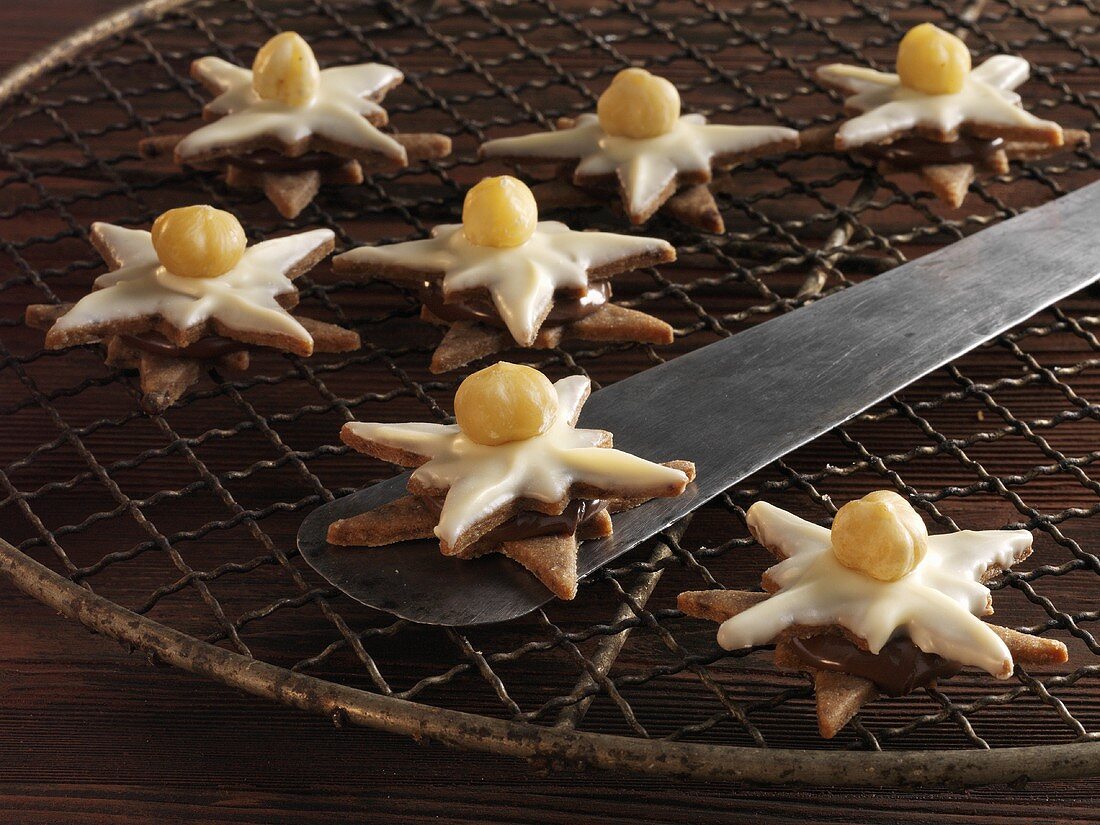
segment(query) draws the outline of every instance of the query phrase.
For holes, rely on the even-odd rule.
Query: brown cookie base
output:
[[[707,184],[696,184],[685,187],[670,197],[656,210],[679,222],[703,232],[719,234],[725,231],[724,222],[713,194]],[[542,213],[558,209],[597,208],[609,206],[617,212],[623,214],[619,201],[613,198],[614,193],[580,188],[566,179],[553,179],[533,184],[530,188]]]
[[[1016,132],[997,134],[970,132],[976,136],[1005,138],[1004,147],[979,163],[925,164],[916,169],[895,167],[887,161],[871,160],[883,176],[908,175],[918,177],[939,200],[954,209],[961,207],[979,170],[988,174],[1006,174],[1009,170],[1009,162],[1013,160],[1036,160],[1090,143],[1089,133],[1082,130],[1066,129],[1061,132],[1063,140],[1056,144],[1048,142],[1044,136],[1049,137],[1045,132],[1037,134],[1028,130],[1022,135]],[[801,133],[801,147],[810,152],[850,151],[854,154],[861,154],[858,147],[848,150],[838,149],[836,137],[839,128],[839,124],[811,128]],[[939,141],[939,136],[931,136],[919,131],[896,134],[878,145],[884,146],[894,139],[916,135]]]
[[[250,356],[248,348],[204,358],[158,353],[137,345],[130,337],[133,333],[121,330],[121,323],[117,331],[104,330],[101,336],[78,343],[102,342],[107,348],[105,364],[123,369],[136,369],[139,374],[143,409],[151,414],[163,412],[175,404],[189,388],[199,381],[203,373],[212,368],[233,372],[244,372],[250,367]],[[345,352],[357,350],[361,344],[358,334],[339,326],[305,317],[297,317],[298,322],[312,335],[314,352]],[[35,329],[50,330],[56,321],[70,310],[73,303],[54,305],[31,305],[26,308],[25,323]],[[205,339],[199,338],[179,347],[185,347]],[[220,337],[242,340],[239,336],[229,335]],[[169,336],[164,337],[176,344]]]
[[[644,497],[626,498],[607,496],[607,508],[579,525],[575,533],[567,535],[546,535],[512,541],[494,542],[486,538],[491,531],[512,519],[522,510],[554,514],[561,513],[574,499],[594,497],[587,492],[577,493],[583,486],[577,484],[566,499],[549,505],[527,500],[517,502],[474,527],[457,542],[454,548],[448,548],[441,542],[443,554],[467,559],[493,552],[501,553],[525,567],[557,597],[568,600],[575,597],[577,589],[577,560],[578,542],[604,537],[612,533],[611,514],[638,506],[654,497],[678,495],[683,488],[656,488]],[[328,530],[328,541],[334,545],[376,547],[404,541],[433,538],[438,516],[422,504],[418,493],[410,483],[410,495],[363,514],[334,522]],[[398,457],[423,463],[423,457],[413,456],[354,438],[345,430],[341,437],[357,450],[389,460]],[[694,465],[689,462],[673,461],[665,465],[684,471],[690,482],[694,477]]]
[[[361,150],[317,139],[290,147],[271,141],[254,141],[242,142],[219,152],[181,162],[175,155],[175,148],[185,135],[164,135],[147,138],[139,142],[139,152],[148,159],[172,156],[177,164],[203,170],[224,172],[228,187],[238,189],[260,189],[284,218],[296,218],[313,200],[324,185],[357,185],[363,183],[366,175],[397,170],[413,161],[437,159],[451,154],[451,140],[444,135],[429,133],[391,134],[405,149],[405,162],[379,153],[365,153]],[[303,157],[303,168],[255,168],[244,159],[257,152],[279,152],[292,165],[294,158]],[[314,158],[318,152],[336,159],[332,164],[318,165]]]
[[[557,347],[565,338],[596,342],[633,342],[666,346],[674,340],[674,330],[670,325],[648,314],[609,303],[587,317],[558,325],[544,325],[529,349],[551,349]],[[449,323],[438,318],[425,308],[421,310],[421,319],[446,328],[447,332],[433,354],[430,369],[435,374],[445,373],[462,367],[472,362],[518,346],[509,332],[490,325],[467,321]]]
[[[312,169],[296,172],[257,171],[230,164],[225,168],[225,179],[228,187],[234,189],[261,189],[266,197],[283,217],[290,219],[297,217],[314,199],[323,185],[356,185],[362,183],[364,179],[359,161],[349,161],[333,169]]]

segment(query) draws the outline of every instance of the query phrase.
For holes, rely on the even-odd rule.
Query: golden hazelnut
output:
[[[278,100],[290,106],[302,106],[310,102],[317,93],[320,83],[320,69],[310,45],[296,32],[283,32],[268,40],[257,53],[253,65],[252,87],[260,97],[267,100]]]
[[[468,376],[458,388],[455,398],[455,416],[460,429],[471,440],[482,445],[495,446],[510,442],[528,439],[543,434],[553,423],[558,411],[557,395],[551,382],[539,371],[526,366],[500,362]]]
[[[919,564],[927,553],[928,530],[920,516],[906,500],[895,492],[882,490],[871,493],[861,499],[847,503],[838,511],[833,523],[831,534],[832,551],[841,564],[879,580],[889,582],[898,580],[908,574]]]
[[[246,248],[247,240],[241,224],[233,214],[207,205],[194,205],[169,210],[161,214],[153,224],[151,232],[152,243],[161,264],[173,275],[192,278],[210,278],[219,276],[231,270],[240,260]]]
[[[538,220],[537,204],[530,189],[521,181],[511,176],[486,177],[469,190],[464,199],[462,217],[463,231],[467,239],[474,245],[504,248],[515,247],[523,244],[534,234]]]
[[[905,86],[931,95],[952,94],[961,91],[971,68],[971,55],[966,45],[960,38],[929,23],[923,23],[909,30],[899,44],[896,67],[901,83]]]
[[[672,83],[641,68],[628,68],[619,72],[598,100],[597,113],[602,128],[609,135],[638,139],[653,138],[667,133],[674,127],[680,115],[680,99],[678,91]]]

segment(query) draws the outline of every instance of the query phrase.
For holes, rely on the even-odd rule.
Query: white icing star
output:
[[[819,68],[816,73],[825,83],[854,95],[845,100],[845,107],[865,113],[843,123],[837,133],[837,148],[850,148],[881,142],[895,135],[918,127],[951,134],[965,122],[984,127],[1020,128],[1047,131],[1058,136],[1061,144],[1061,127],[1055,123],[1039,119],[1022,108],[1020,96],[1012,91],[1028,79],[1030,66],[1025,59],[1008,55],[998,55],[990,58],[968,74],[960,91],[953,94],[931,95],[902,85],[898,75],[862,67],[834,64]]]
[[[704,116],[697,114],[682,115],[669,133],[652,138],[636,139],[605,134],[596,114],[585,114],[578,117],[573,127],[544,133],[491,140],[480,146],[481,157],[524,157],[542,159],[579,159],[573,183],[582,184],[585,177],[615,175],[623,188],[628,213],[641,213],[682,173],[701,174],[705,182],[711,180],[711,165],[714,157],[747,153],[771,143],[797,140],[798,132],[782,127],[726,125],[708,125]]]
[[[213,278],[189,278],[171,274],[160,263],[148,232],[97,222],[91,228],[115,268],[95,280],[94,291],[82,298],[53,327],[59,332],[146,316],[159,316],[180,331],[214,319],[233,332],[286,335],[300,341],[304,353],[312,352],[313,338],[277,301],[275,297],[297,291],[286,274],[320,247],[331,244],[335,233],[325,228],[258,243],[246,248],[240,260],[230,271]]]
[[[532,237],[519,246],[504,248],[475,245],[467,239],[460,224],[437,226],[430,238],[378,247],[360,247],[333,258],[336,271],[371,265],[396,266],[411,270],[444,274],[441,286],[445,295],[481,288],[488,290],[499,315],[517,343],[523,346],[532,345],[551,307],[555,290],[562,289],[585,291],[589,284],[588,271],[626,258],[659,253],[667,260],[675,259],[675,252],[669,244],[659,239],[598,232],[578,232],[559,222],[545,221],[538,223]]]
[[[252,71],[215,57],[204,57],[194,64],[194,74],[207,85],[218,91],[218,96],[206,106],[205,112],[220,118],[186,136],[176,147],[177,158],[182,161],[264,138],[274,139],[285,145],[298,143],[314,135],[368,152],[379,152],[403,166],[407,163],[406,150],[400,143],[377,129],[369,120],[386,123],[386,112],[370,99],[400,82],[404,76],[396,68],[374,63],[330,68],[321,71],[318,91],[308,104],[292,106],[279,100],[261,99],[252,86]]]
[[[656,464],[621,451],[598,445],[610,443],[608,432],[573,427],[590,390],[590,380],[582,376],[570,376],[554,383],[560,408],[552,425],[541,435],[496,446],[481,445],[468,439],[457,426],[426,423],[385,424],[352,422],[343,426],[357,437],[430,458],[413,472],[411,480],[433,490],[448,490],[435,534],[450,548],[466,530],[522,497],[549,504],[565,500],[573,483],[587,483],[602,489],[614,489],[617,496],[628,498],[662,485],[682,487],[688,478],[682,471]]]
[[[792,625],[808,626],[839,625],[865,640],[870,651],[877,654],[891,637],[901,632],[922,650],[959,663],[981,667],[997,678],[1009,678],[1013,669],[1012,656],[1002,639],[976,616],[990,613],[990,592],[979,579],[991,567],[1007,569],[1031,546],[1032,536],[1028,531],[966,531],[929,537],[926,556],[911,573],[894,582],[883,582],[841,565],[831,550],[830,531],[763,502],[754,504],[748,515],[749,527],[760,542],[786,558],[764,574],[779,589],[762,602],[725,621],[718,630],[718,644],[728,650],[766,644]]]

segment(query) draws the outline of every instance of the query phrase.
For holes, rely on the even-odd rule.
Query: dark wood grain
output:
[[[1061,823],[1095,821],[1100,780],[1036,785],[1020,790],[993,788],[967,793],[863,793],[824,788],[797,790],[746,789],[714,783],[664,781],[641,776],[585,772],[539,773],[531,766],[499,757],[418,746],[404,739],[356,729],[337,729],[314,717],[267,704],[182,672],[153,666],[59,617],[5,584],[0,584],[0,822],[42,823],[249,822],[255,823],[386,822],[595,822],[620,823],[708,821],[922,823]],[[0,3],[0,71],[98,15],[120,6],[117,0],[48,0],[47,4]],[[1007,466],[1035,461],[1027,445],[1015,444],[998,458]],[[920,486],[927,471],[939,486],[950,481],[941,465],[913,469],[908,480]],[[955,416],[974,415],[961,405],[942,412],[936,424],[949,433]],[[0,419],[0,438],[28,438],[19,424]],[[1082,446],[1060,445],[1080,453],[1095,446],[1095,431],[1081,430]],[[830,491],[842,497],[859,483],[838,479]],[[1092,523],[1078,528],[1080,540],[1099,538]],[[812,445],[791,459],[813,465]],[[162,481],[152,472],[142,479],[152,491]],[[898,421],[899,440],[911,437],[911,426]],[[878,427],[877,437],[890,437],[890,428]],[[1020,406],[1026,410],[1027,392],[1020,394]]]

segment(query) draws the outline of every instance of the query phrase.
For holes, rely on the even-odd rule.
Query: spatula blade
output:
[[[746,476],[1100,277],[1100,250],[1095,240],[1095,225],[1100,215],[1100,182],[1001,223],[872,280],[638,374],[592,394],[579,425],[613,431],[616,447],[656,461],[684,458],[696,462],[698,478],[681,497],[657,500],[614,517],[614,536],[581,545],[577,572],[583,576],[615,559]],[[497,555],[469,561],[444,558],[434,542],[408,543],[386,548],[337,548],[324,539],[330,522],[373,508],[405,494],[406,474],[318,508],[303,522],[298,543],[304,558],[325,578],[356,600],[419,623],[472,626],[524,615],[553,597],[519,566]]]

